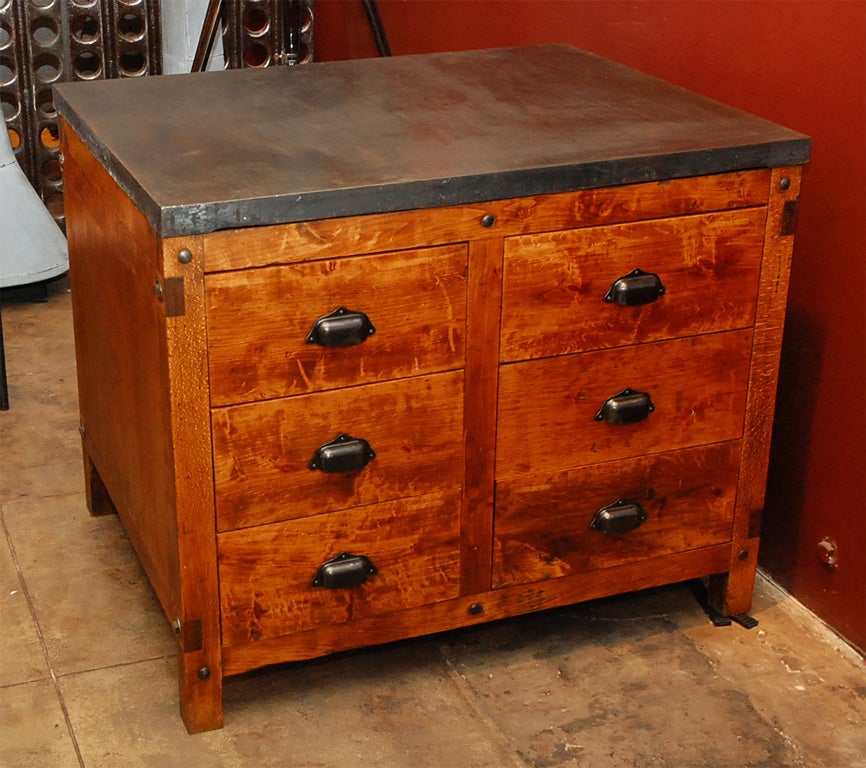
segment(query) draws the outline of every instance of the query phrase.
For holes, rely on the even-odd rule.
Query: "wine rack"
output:
[[[16,158],[53,217],[62,228],[65,223],[62,176],[56,112],[53,101],[53,84],[60,82],[161,74],[160,16],[158,0],[0,0],[0,100],[4,121]]]

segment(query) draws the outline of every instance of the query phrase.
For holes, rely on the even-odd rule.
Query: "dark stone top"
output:
[[[278,67],[65,84],[56,86],[56,107],[162,236],[206,233],[221,229],[464,203],[807,162],[811,142],[806,136],[570,46],[547,45]]]

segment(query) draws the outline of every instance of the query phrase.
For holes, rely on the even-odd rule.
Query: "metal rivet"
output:
[[[744,560],[748,559],[749,555],[749,551],[745,549],[742,549],[738,554],[739,559],[744,561]]]
[[[468,610],[471,615],[480,615],[483,611],[483,606],[478,603],[473,603]]]
[[[182,626],[179,618],[176,618],[172,623],[172,627],[176,635],[180,635]]]
[[[154,293],[157,299],[162,301],[164,294],[163,286],[161,281],[158,278],[154,286]]]
[[[482,217],[481,222],[482,226],[488,228],[492,227],[495,223],[496,219],[492,214],[487,214]]]
[[[188,249],[182,249],[178,254],[178,261],[183,264],[187,264],[191,262],[193,257],[192,252]]]
[[[791,183],[789,178],[785,177],[780,180],[779,188],[783,191],[789,189]]]
[[[203,680],[208,679],[211,674],[211,670],[207,667],[203,667],[198,670],[198,677]]]

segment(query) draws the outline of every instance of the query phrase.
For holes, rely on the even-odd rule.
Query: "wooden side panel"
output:
[[[206,282],[212,402],[215,406],[304,393],[463,367],[466,306],[466,245],[318,262],[209,276]],[[367,314],[377,332],[356,346],[331,348],[305,342],[316,320],[340,307]]]
[[[460,488],[454,488],[420,498],[364,507],[311,518],[229,532],[219,535],[219,559],[224,646],[233,646],[326,625],[335,625],[453,598],[459,594],[459,528]],[[311,584],[320,565],[344,552],[368,557],[379,571],[359,587],[330,589]],[[354,629],[343,627],[343,633],[352,637]]]
[[[698,448],[624,461],[607,463],[547,476],[498,483],[493,584],[498,587],[565,576],[724,543],[730,540],[738,473],[739,441]],[[623,498],[640,504],[648,517],[637,529],[621,534],[605,534],[589,528],[597,511]]]
[[[748,327],[754,320],[766,212],[763,207],[734,211],[518,237],[506,240],[502,319],[503,333],[501,357],[506,362]],[[637,268],[658,275],[666,291],[656,301],[638,306],[624,306],[603,300],[614,282]]]
[[[224,530],[302,517],[432,492],[438,488],[463,484],[463,455],[460,449],[463,429],[463,375],[460,371],[216,410],[213,414],[214,454],[218,527]],[[364,467],[353,471],[325,473],[308,467],[317,449],[342,434],[367,440],[377,456]]]
[[[414,637],[621,593],[696,578],[723,568],[728,559],[729,545],[720,545],[668,556],[535,583],[510,587],[480,595],[475,594],[386,614],[356,619],[348,632],[345,624],[324,625],[304,632],[226,647],[224,651],[224,673],[233,675],[278,662],[310,659],[339,651]]]
[[[166,319],[167,280],[175,279],[176,249],[164,248],[137,210],[66,125],[64,129],[65,180],[73,300],[85,460],[114,503],[129,537],[170,621],[178,620],[180,707],[186,726],[192,733],[222,726],[222,682],[219,632],[208,410],[200,268],[198,301],[192,281],[189,301],[180,290],[185,310],[179,317]],[[202,251],[191,241],[177,246]],[[200,425],[203,407],[204,431]]]
[[[180,610],[180,568],[178,555],[171,436],[170,397],[165,373],[167,362],[164,309],[154,292],[162,271],[158,239],[139,212],[67,125],[62,123],[65,193],[79,396],[85,465],[97,494],[103,487],[116,507],[130,539],[167,615],[173,618]]]
[[[500,371],[500,402],[496,474],[498,480],[525,474],[539,474],[583,465],[735,439],[742,435],[752,334],[751,329],[506,365]],[[656,409],[645,420],[630,424],[611,425],[594,418],[605,400],[627,388],[649,394]]]
[[[417,211],[350,217],[294,224],[231,230],[213,233],[206,237],[206,271],[211,272],[404,249],[471,240],[477,237],[480,219],[488,213],[496,217],[495,231],[501,236],[613,223],[766,204],[769,170],[756,170],[744,172],[531,197]]]
[[[749,387],[742,455],[742,465],[735,517],[733,548],[728,574],[715,577],[711,582],[711,599],[723,613],[736,614],[748,611],[751,604],[754,579],[757,563],[761,518],[763,509],[777,386],[777,380],[796,222],[790,213],[796,209],[800,189],[801,167],[773,169],[755,329],[754,349],[749,374]]]

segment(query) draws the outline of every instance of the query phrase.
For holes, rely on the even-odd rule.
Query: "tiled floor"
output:
[[[866,765],[866,671],[863,661],[794,601],[762,579],[757,585],[754,612],[761,623],[757,629],[711,627],[684,586],[673,586],[424,639],[264,671],[226,681],[226,727],[220,731],[188,737],[177,713],[173,638],[116,518],[89,518],[84,505],[78,437],[70,298],[64,280],[53,284],[48,304],[8,304],[2,307],[12,410],[0,414],[0,507],[4,537],[0,545],[0,765],[4,768],[170,768],[277,767],[291,768],[488,768],[763,767],[862,768]]]

